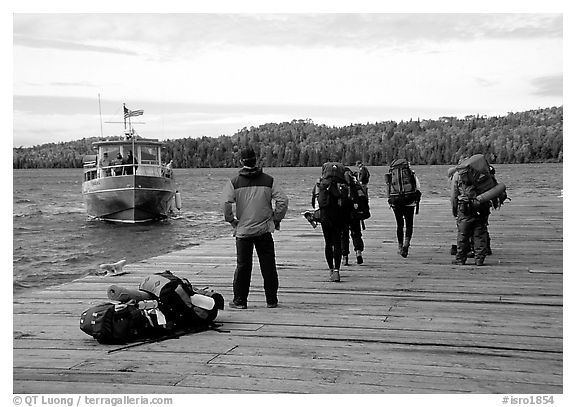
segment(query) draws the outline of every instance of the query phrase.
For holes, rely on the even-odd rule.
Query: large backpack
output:
[[[456,168],[460,179],[464,187],[465,193],[470,200],[474,200],[479,195],[495,187],[497,183],[494,177],[491,173],[489,164],[485,157],[481,154],[476,154],[461,162]]]
[[[338,178],[344,181],[344,175],[346,171],[346,167],[342,163],[338,162],[325,162],[322,167],[322,178],[327,178],[331,177]]]
[[[350,197],[352,202],[351,211],[351,218],[354,220],[365,220],[371,217],[369,203],[368,197],[365,190],[354,174],[349,177]]]
[[[349,187],[345,180],[345,168],[343,164],[334,162],[327,162],[322,167],[322,177],[317,185],[318,189],[318,208],[323,209],[329,207],[345,207],[349,201],[350,192]]]
[[[416,179],[414,173],[411,169],[407,160],[403,159],[396,159],[391,163],[388,174],[386,174],[386,180],[388,192],[388,203],[392,206],[401,206],[411,204],[419,201],[421,193],[417,189]]]
[[[90,308],[81,314],[80,321],[80,329],[84,332],[94,337],[99,343],[106,344],[122,344],[148,334],[153,328],[142,312],[134,304],[123,304],[104,303]]]
[[[193,287],[188,280],[179,278],[166,269],[166,271],[148,276],[140,285],[139,289],[153,295],[158,302],[158,307],[165,316],[167,321],[171,323],[176,327],[188,327],[205,323],[209,323],[215,319],[219,309],[224,309],[224,299],[220,294],[210,290],[205,289],[203,290]],[[194,295],[201,295],[209,297],[213,300],[213,305],[211,309],[202,308],[196,305],[192,298]]]

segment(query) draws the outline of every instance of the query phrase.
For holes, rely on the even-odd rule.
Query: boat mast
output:
[[[99,109],[100,121],[101,137],[103,137],[103,128],[102,119],[101,106],[100,97],[100,93],[98,93],[98,99]]]
[[[136,153],[135,148],[135,144],[134,135],[132,131],[131,123],[130,116],[131,118],[130,111],[126,110],[125,103],[123,104],[124,110],[123,108],[124,116],[124,122],[125,134],[126,132],[126,116],[128,116],[128,126],[129,126],[127,135],[131,138],[132,144],[132,163],[133,167],[132,167],[134,170],[134,162]]]
[[[135,156],[136,152],[135,147],[135,134],[133,130],[130,118],[134,115],[138,115],[138,116],[143,114],[143,110],[132,111],[126,108],[125,103],[123,103],[124,120],[124,124],[125,134],[127,137],[131,138],[132,142],[132,150],[133,156],[132,165],[135,165],[135,161],[136,157]],[[128,127],[127,129],[126,122],[127,117],[128,119]]]

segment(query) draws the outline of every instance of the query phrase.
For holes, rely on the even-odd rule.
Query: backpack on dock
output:
[[[84,332],[94,337],[99,343],[106,344],[121,344],[138,338],[151,332],[152,328],[147,319],[138,308],[138,307],[132,304],[120,304],[104,303],[93,307],[82,313],[80,320],[80,329]]]
[[[172,322],[175,326],[182,327],[211,322],[216,318],[218,311],[224,308],[224,299],[220,294],[208,289],[200,289],[193,287],[187,279],[182,279],[174,275],[170,271],[166,271],[149,276],[139,285],[139,290],[152,294],[158,302],[158,307],[165,316],[167,320]],[[197,306],[201,303],[197,302],[202,296],[207,298],[203,298],[204,307]]]
[[[411,169],[407,160],[401,158],[393,161],[390,166],[389,171],[385,176],[387,187],[389,205],[394,206],[402,206],[420,202],[421,193],[418,190],[415,175]]]
[[[148,276],[144,279],[137,290],[124,288],[115,285],[108,288],[108,297],[113,300],[122,300],[98,305],[90,308],[80,316],[80,329],[87,334],[95,338],[99,343],[108,344],[119,344],[154,336],[164,335],[174,332],[185,332],[194,329],[209,329],[218,315],[218,310],[224,309],[224,296],[208,288],[199,288],[192,286],[188,280],[180,278],[167,271]]]

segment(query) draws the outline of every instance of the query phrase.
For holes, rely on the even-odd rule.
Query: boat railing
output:
[[[84,181],[114,176],[130,175],[134,174],[138,175],[173,178],[173,171],[165,165],[153,164],[126,164],[97,167],[95,162],[85,162],[83,167],[84,169]]]

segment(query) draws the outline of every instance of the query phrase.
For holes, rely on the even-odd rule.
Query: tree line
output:
[[[563,162],[563,106],[508,114],[504,116],[492,117],[473,115],[461,119],[454,117],[443,117],[433,120],[387,121],[338,127],[314,124],[310,119],[279,123],[269,123],[256,127],[244,128],[231,136],[188,138],[165,140],[166,148],[163,153],[165,161],[173,160],[175,167],[183,168],[212,167],[237,167],[239,163],[239,150],[248,145],[253,145],[259,158],[259,163],[267,167],[319,166],[328,161],[340,161],[348,165],[360,160],[369,165],[386,165],[400,156],[417,165],[455,164],[462,158],[475,154],[484,154],[491,163]],[[21,147],[13,149],[13,168],[82,168],[82,156],[94,153],[92,143],[103,138],[86,138],[78,141],[45,144],[27,148]]]

